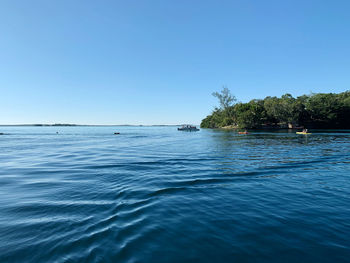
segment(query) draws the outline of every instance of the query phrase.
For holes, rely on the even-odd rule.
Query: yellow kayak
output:
[[[300,132],[296,132],[296,134],[303,134],[306,135],[311,134],[313,133]]]

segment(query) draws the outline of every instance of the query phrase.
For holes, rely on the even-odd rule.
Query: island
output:
[[[238,102],[229,89],[224,87],[220,92],[214,92],[213,95],[219,99],[220,106],[215,108],[212,113],[202,120],[201,124],[201,128],[224,128],[228,129],[233,128],[253,129],[270,128],[295,128],[342,129],[350,129],[350,91],[346,91],[341,93],[313,93],[309,95],[303,95],[295,98],[290,94],[286,94],[280,97],[267,97],[263,99],[254,99],[246,103]]]

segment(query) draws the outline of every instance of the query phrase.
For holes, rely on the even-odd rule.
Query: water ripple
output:
[[[0,158],[1,162],[0,179],[0,262],[252,262],[346,262],[350,256],[350,208],[350,140],[349,130],[341,133],[321,131],[306,137],[286,132],[254,132],[248,136],[241,136],[233,132],[209,130],[202,130],[197,133],[180,133],[173,127],[60,127],[57,135],[54,127],[9,127],[4,130],[5,135],[0,137]],[[120,136],[113,135],[116,130],[121,132]]]

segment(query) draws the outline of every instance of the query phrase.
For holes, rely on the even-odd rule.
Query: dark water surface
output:
[[[293,132],[258,132],[248,135],[238,135],[232,132],[205,130],[196,133],[178,132],[175,127],[1,127],[0,146],[0,262],[350,262],[350,134],[322,131],[309,136],[297,135]],[[112,135],[118,130],[121,135]]]

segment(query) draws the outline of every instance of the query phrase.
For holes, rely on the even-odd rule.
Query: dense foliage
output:
[[[252,100],[247,103],[235,103],[235,97],[231,95],[228,90],[223,90],[221,98],[217,92],[214,96],[219,98],[221,108],[215,108],[212,113],[202,120],[201,128],[219,128],[229,126],[243,128],[282,127],[280,128],[293,127],[320,128],[350,128],[350,90],[339,94],[329,93],[320,93],[300,96],[296,98],[289,94],[286,94],[281,97],[267,97],[262,100]],[[226,102],[232,103],[229,106]],[[226,99],[226,101],[221,100]]]

